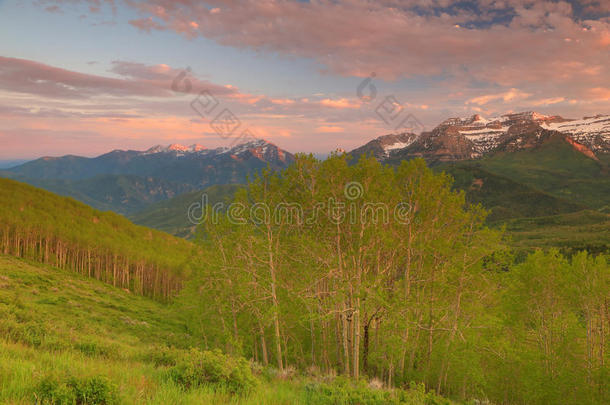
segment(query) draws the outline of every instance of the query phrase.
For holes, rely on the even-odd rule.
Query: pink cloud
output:
[[[588,94],[590,99],[596,100],[609,101],[610,99],[610,88],[602,87],[597,87],[589,90]]]
[[[334,108],[343,109],[355,109],[360,108],[360,103],[356,102],[356,101],[343,98],[335,100],[326,98],[321,100],[320,103],[321,105]]]
[[[507,91],[500,93],[484,95],[472,98],[467,102],[479,105],[484,105],[489,103],[492,101],[503,100],[501,101],[507,102],[526,99],[532,95],[515,88],[512,88]]]
[[[166,0],[148,0],[134,3],[142,13],[157,17],[163,24],[156,29],[171,29],[189,37],[200,35],[230,46],[271,51],[314,59],[327,69],[335,73],[348,76],[367,76],[374,71],[380,77],[391,79],[424,75],[462,75],[511,87],[542,80],[556,82],[579,81],[582,71],[573,61],[600,66],[588,82],[600,82],[608,77],[610,37],[608,19],[578,21],[569,3],[551,1],[527,2],[520,0],[509,0],[502,2],[478,1],[479,15],[462,8],[452,13],[433,13],[434,8],[446,6],[453,2],[417,1],[405,4],[389,0],[374,2],[363,0],[336,1],[322,0],[311,2],[246,0],[242,1],[188,0],[177,2]],[[507,24],[492,24],[479,29],[469,25],[470,21],[491,22],[495,11],[509,8],[513,10],[515,17]],[[594,12],[608,11],[603,2],[588,1],[583,5]],[[416,13],[409,5],[429,13]]]
[[[152,17],[147,17],[149,18],[144,18],[129,20],[129,24],[143,31],[148,32],[152,30],[163,30],[164,26],[160,23],[156,21],[154,21]]]
[[[320,126],[316,128],[316,132],[321,133],[340,133],[345,131],[346,130],[342,127],[338,126]]]
[[[117,96],[169,97],[175,94],[171,89],[172,82],[181,71],[164,65],[149,66],[142,64],[118,61],[113,63],[113,71],[124,78],[113,78],[77,72],[51,66],[28,60],[0,56],[0,86],[5,90],[21,93],[25,93],[54,98],[65,98],[80,99],[106,95]],[[237,90],[194,79],[192,76],[189,80],[193,91],[205,89],[221,95],[233,94]]]

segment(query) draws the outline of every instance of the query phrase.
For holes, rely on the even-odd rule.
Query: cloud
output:
[[[341,133],[345,131],[346,130],[342,127],[338,126],[320,126],[316,128],[316,132],[321,133]]]
[[[141,30],[149,33],[153,30],[163,30],[164,26],[160,23],[156,21],[154,21],[152,17],[147,17],[149,18],[144,18],[129,20],[129,24]]]
[[[508,0],[500,2],[484,0],[468,2],[425,0],[411,2],[352,0],[319,0],[314,2],[245,0],[241,1],[199,0],[143,0],[131,2],[146,17],[135,26],[143,30],[160,29],[173,30],[188,37],[203,36],[225,45],[315,59],[324,69],[340,75],[366,77],[372,72],[385,79],[437,75],[461,76],[511,87],[542,80],[556,82],[579,81],[582,71],[576,63],[601,67],[589,81],[602,81],[609,76],[610,36],[606,2],[586,1],[572,5],[564,1],[540,1]]]
[[[551,98],[547,98],[533,101],[530,103],[535,106],[542,106],[555,104],[563,102],[566,100],[564,97],[555,97]]]
[[[180,75],[181,70],[171,68],[166,65],[155,65],[151,66],[138,63],[117,61],[113,62],[111,71],[123,77],[117,78],[89,74],[72,71],[47,65],[34,61],[0,56],[0,87],[4,90],[53,98],[84,99],[99,96],[118,96],[168,97],[176,95],[172,88],[172,83]],[[219,85],[197,79],[193,75],[187,79],[192,91],[199,91],[205,89],[219,95],[229,95],[237,93],[237,89]]]
[[[532,95],[515,88],[512,88],[505,92],[480,96],[471,99],[467,102],[474,104],[480,105],[484,105],[489,103],[493,101],[501,100],[506,102],[526,99]]]
[[[343,98],[335,100],[326,98],[320,101],[320,104],[324,106],[341,109],[355,109],[360,108],[360,103],[356,102],[356,101]]]
[[[602,87],[595,87],[597,88],[593,88],[588,91],[589,98],[593,100],[605,101],[609,101],[610,99],[610,88]]]

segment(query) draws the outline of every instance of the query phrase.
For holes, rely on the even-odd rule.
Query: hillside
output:
[[[479,161],[481,166],[490,172],[504,176],[521,183],[574,203],[597,209],[601,209],[609,204],[610,188],[610,168],[604,161],[593,159],[575,150],[572,146],[560,139],[554,139],[535,148],[513,152],[503,152]]]
[[[187,241],[150,229],[134,225],[122,216],[109,212],[102,212],[69,198],[62,197],[28,185],[7,179],[0,179],[0,252],[51,264],[99,279],[118,286],[151,296],[167,299],[179,289],[190,272],[190,259],[194,247]]]
[[[144,177],[132,175],[115,175],[111,174],[101,175],[86,179],[30,179],[18,174],[4,171],[3,177],[27,183],[60,195],[73,198],[99,210],[110,211],[126,215],[136,212],[152,204],[193,190],[193,187],[186,184],[175,183],[150,177]]]
[[[513,218],[534,217],[579,211],[585,209],[585,205],[565,200],[513,180],[500,174],[495,174],[474,163],[468,164],[464,163],[457,165],[443,165],[436,168],[450,174],[454,179],[454,188],[464,190],[468,202],[474,204],[481,204],[487,209],[491,211],[487,219],[489,223],[501,221]]]
[[[215,185],[202,190],[183,194],[174,198],[159,202],[151,205],[145,209],[130,216],[130,220],[137,224],[160,230],[179,237],[189,238],[193,236],[197,226],[188,220],[188,211],[192,204],[197,203],[202,203],[204,193],[207,197],[207,202],[212,206],[217,203],[221,202],[227,204],[231,202],[235,192],[239,187],[239,185]]]
[[[250,374],[249,380],[232,377],[228,382],[248,381],[255,388],[242,396],[230,394],[228,385],[209,376],[208,383],[198,388],[183,386],[176,377],[182,361],[201,351],[191,351],[190,347],[204,347],[204,340],[190,334],[177,309],[88,278],[48,266],[0,255],[0,403],[19,404],[51,403],[67,405],[73,402],[92,404],[218,404],[284,405],[321,403],[328,394],[347,402],[350,394],[379,401],[389,397],[390,393],[361,387],[348,390],[321,383],[311,378],[287,380],[274,378],[273,370],[260,371],[254,376],[240,367],[239,372]],[[419,390],[402,391],[407,404],[425,404],[442,399]],[[215,362],[214,367],[237,367],[235,362],[219,354],[208,354]]]

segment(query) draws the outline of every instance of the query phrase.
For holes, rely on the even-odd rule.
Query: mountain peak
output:
[[[198,144],[194,144],[189,146],[185,146],[180,144],[171,144],[167,146],[160,145],[156,145],[143,152],[145,154],[167,153],[171,152],[180,153],[194,153],[201,152],[207,150],[206,148]]]
[[[350,152],[353,156],[358,157],[362,155],[372,155],[378,159],[384,159],[390,156],[395,151],[403,149],[415,142],[419,135],[413,133],[405,132],[403,133],[389,134],[380,136],[364,145]]]
[[[506,148],[519,149],[529,148],[544,142],[554,133],[560,133],[576,149],[588,156],[594,153],[610,153],[610,116],[600,114],[578,120],[567,119],[557,115],[547,115],[532,111],[512,112],[487,118],[479,114],[466,117],[453,117],[445,120],[430,132],[425,132],[403,145],[396,141],[395,135],[388,135],[377,138],[351,152],[355,157],[364,153],[372,154],[380,160],[399,160],[404,158],[423,157],[430,161],[450,161],[479,158],[486,155]]]

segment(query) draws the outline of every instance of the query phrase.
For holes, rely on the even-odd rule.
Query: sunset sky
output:
[[[352,0],[318,1],[274,0],[163,0],[29,1],[0,0],[0,159],[16,159],[73,154],[93,156],[115,149],[145,149],[156,144],[199,144],[211,148],[231,143],[215,131],[209,122],[225,109],[241,122],[234,135],[246,130],[291,152],[325,152],[339,148],[350,149],[380,135],[401,130],[399,120],[383,120],[378,112],[397,102],[403,106],[399,116],[411,116],[427,130],[450,116],[489,115],[529,110],[575,118],[598,113],[610,113],[610,1],[544,1]],[[219,104],[208,113],[198,114],[192,105],[202,90]]]

